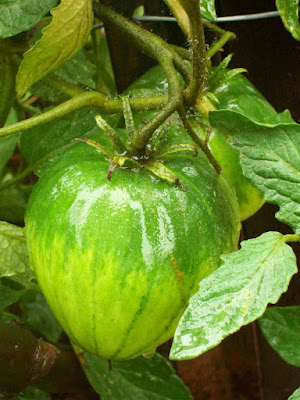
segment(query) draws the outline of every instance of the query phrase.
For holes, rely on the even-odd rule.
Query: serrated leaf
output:
[[[52,8],[56,6],[58,0],[42,0],[44,1],[36,0],[2,0],[0,3],[0,38],[6,38],[28,30],[35,26]]]
[[[267,309],[263,316],[259,320],[259,324],[262,332],[269,344],[281,357],[285,361],[289,364],[300,367],[300,306],[295,306],[293,307],[274,307]]]
[[[22,228],[16,226],[5,222],[0,222],[0,277],[13,277],[25,284],[35,277],[29,267],[28,252],[26,244],[26,240]]]
[[[153,357],[149,359],[142,357],[127,361],[112,361],[112,370],[109,371],[108,362],[94,355],[87,353],[80,354],[88,380],[94,388],[100,395],[102,400],[143,400],[147,399],[156,400],[193,400],[189,391],[177,375],[171,366],[163,356],[157,354]]]
[[[287,290],[290,279],[297,271],[296,258],[291,247],[285,244],[283,235],[277,232],[267,232],[257,238],[242,242],[241,249],[228,255],[220,256],[225,263],[209,276],[200,282],[199,290],[191,299],[188,307],[181,319],[177,328],[171,350],[171,358],[178,360],[194,358],[219,344],[223,339],[261,316],[269,303],[276,303],[283,292]]]
[[[215,9],[215,0],[201,0],[200,2],[201,14],[203,18],[209,21],[217,21],[217,17]]]
[[[300,400],[300,388],[299,388],[287,399],[290,400]]]
[[[91,30],[93,21],[92,0],[61,0],[61,4],[51,12],[53,16],[51,23],[44,29],[42,38],[25,54],[17,75],[16,91],[20,98],[30,86],[74,56],[77,51],[81,49],[87,38]]]
[[[242,114],[233,111],[225,110],[210,112],[210,123],[215,127],[232,136],[232,146],[241,153],[241,163],[244,175],[264,194],[266,201],[276,204],[280,207],[280,211],[276,213],[276,218],[292,227],[296,233],[300,233],[300,125],[295,124],[264,125],[252,121]]]
[[[300,41],[300,35],[299,14],[299,10],[298,12],[299,4],[299,0],[276,0],[276,6],[280,14],[282,20],[285,27],[292,35],[296,40]]]

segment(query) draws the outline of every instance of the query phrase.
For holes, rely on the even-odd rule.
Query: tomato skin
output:
[[[176,174],[186,190],[154,177],[144,170],[138,172],[128,169],[116,169],[110,182],[106,178],[108,162],[102,159],[85,159],[44,175],[37,184],[30,199],[25,219],[27,240],[32,268],[36,272],[38,281],[54,314],[72,340],[84,349],[108,359],[129,359],[151,351],[171,337],[191,295],[197,290],[199,281],[218,267],[220,254],[236,250],[240,227],[238,209],[233,189],[223,174],[219,177],[202,154],[195,157],[186,153],[165,157],[165,165]]]
[[[230,181],[235,190],[239,206],[241,221],[244,221],[256,213],[262,206],[265,202],[263,194],[251,184],[251,183],[243,174],[239,157],[239,153],[232,149],[228,143],[224,135],[214,129],[213,129],[210,137],[209,144],[210,149],[213,155],[220,165],[221,165],[222,169]]]

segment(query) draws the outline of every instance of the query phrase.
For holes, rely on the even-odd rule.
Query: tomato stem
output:
[[[181,4],[187,15],[189,20],[189,32],[188,37],[192,58],[192,74],[190,82],[184,93],[185,99],[185,103],[191,105],[195,104],[197,97],[201,96],[207,87],[208,73],[206,51],[204,33],[199,3],[196,6],[194,0],[181,0]]]
[[[208,145],[204,141],[199,138],[190,125],[186,117],[185,111],[181,109],[178,113],[186,130],[189,135],[193,140],[201,149],[205,154],[214,168],[217,173],[220,174],[221,172],[221,167],[213,156],[209,149]]]
[[[288,235],[284,235],[284,241],[285,243],[290,242],[300,242],[300,235],[296,234],[286,234]]]
[[[123,113],[124,116],[126,129],[128,137],[128,141],[130,144],[131,146],[132,142],[132,138],[135,131],[135,124],[134,122],[132,110],[129,99],[128,97],[122,97]]]
[[[181,72],[185,80],[189,82],[190,76],[190,72],[188,67],[178,54],[161,38],[138,26],[113,10],[99,3],[94,3],[94,14],[106,23],[115,27],[121,32],[125,34],[136,45],[149,55],[157,60],[160,64],[166,76],[169,88],[169,95],[168,102],[158,114],[138,131],[134,132],[132,142],[134,149],[137,154],[145,154],[147,145],[154,131],[175,111],[183,105],[183,91],[178,77],[176,72],[176,68]]]
[[[227,42],[227,41],[232,40],[236,38],[236,35],[233,33],[229,31],[225,31],[225,32],[221,38],[212,46],[210,48],[207,52],[207,56],[209,59],[215,55]]]

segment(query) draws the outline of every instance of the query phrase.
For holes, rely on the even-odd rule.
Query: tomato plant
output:
[[[173,337],[168,359],[178,362],[198,357],[244,326],[258,319],[262,332],[271,346],[288,363],[299,367],[299,306],[266,308],[278,302],[297,270],[296,257],[289,243],[300,241],[299,159],[300,129],[287,110],[279,114],[244,75],[244,68],[230,68],[232,55],[221,57],[222,48],[236,35],[218,27],[214,0],[163,0],[185,36],[185,46],[174,45],[117,12],[117,1],[107,2],[86,0],[25,0],[0,3],[0,179],[0,397],[22,399],[76,398],[121,400],[142,398],[191,399],[191,394],[158,347]],[[118,94],[118,76],[114,77],[106,36],[112,29],[159,64],[142,75],[123,92]],[[241,222],[254,215],[266,201],[279,207],[275,217],[290,228],[288,235],[272,230],[238,244]],[[295,40],[299,40],[298,2],[277,0],[276,6],[284,24]],[[134,18],[143,17],[145,10],[141,6],[135,10]],[[298,399],[299,390],[289,397]]]

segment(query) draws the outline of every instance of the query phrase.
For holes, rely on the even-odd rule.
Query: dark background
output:
[[[300,368],[289,366],[269,347],[259,330],[256,322],[243,328],[223,341],[219,346],[194,360],[177,362],[174,365],[178,373],[189,387],[196,400],[286,400],[300,384]],[[248,71],[248,77],[276,109],[279,112],[289,108],[296,122],[300,122],[300,43],[293,39],[283,26],[280,17],[262,20],[225,23],[219,25],[237,34],[237,40],[228,44],[219,58],[230,53],[234,54],[231,67],[245,67]],[[133,81],[153,64],[153,60],[141,55],[136,49],[128,44],[125,38],[109,28],[107,32],[118,89],[122,91]],[[258,213],[243,224],[242,239],[253,238],[266,231],[275,230],[284,233],[290,232],[290,228],[277,221],[274,217],[277,208],[266,203]],[[235,15],[275,10],[275,0],[216,0],[218,16]],[[145,4],[146,15],[170,15],[162,0],[106,0],[106,4],[112,5],[116,10],[130,17],[137,6]],[[183,45],[187,42],[175,23],[148,23],[143,26],[159,34],[170,42]],[[282,296],[278,305],[300,305],[300,279],[299,274],[294,276],[288,292]],[[296,243],[294,249],[299,260],[300,253]]]

